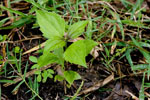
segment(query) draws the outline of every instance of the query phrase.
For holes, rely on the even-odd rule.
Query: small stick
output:
[[[94,91],[107,84],[111,81],[114,80],[114,74],[111,75],[104,79],[104,81],[99,81],[98,83],[91,87],[85,90],[81,91],[78,95],[79,96],[83,94],[86,94],[90,92]]]
[[[41,48],[45,46],[45,42],[43,42],[43,43],[37,46],[36,46],[29,50],[23,53],[23,55],[30,53],[37,50],[41,47]]]

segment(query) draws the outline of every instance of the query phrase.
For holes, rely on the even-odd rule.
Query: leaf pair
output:
[[[66,42],[64,37],[65,33],[65,23],[64,19],[63,19],[58,15],[56,13],[43,11],[39,10],[36,11],[37,19],[37,20],[44,37],[48,38],[47,42],[46,40],[46,45],[44,51],[45,52],[47,52],[57,49],[57,48],[65,46]],[[70,26],[67,33],[67,36],[73,39],[76,38],[81,35],[84,31],[85,26],[87,25],[88,21],[82,21],[78,22]]]
[[[44,37],[48,38],[48,41],[47,39],[46,44],[44,50],[44,58],[40,57],[41,58],[41,62],[45,63],[44,66],[46,63],[45,61],[49,62],[51,57],[47,54],[49,54],[49,52],[65,46],[67,41],[66,42],[65,35],[65,23],[64,19],[63,19],[58,15],[56,13],[43,11],[41,10],[37,10],[36,12],[37,16],[37,20]],[[64,54],[64,58],[65,60],[70,62],[71,63],[82,65],[82,66],[87,67],[86,64],[85,57],[89,54],[93,47],[97,45],[97,43],[92,40],[80,40],[76,42],[75,42],[69,46],[66,50]],[[88,21],[80,21],[72,25],[68,28],[67,37],[74,39],[81,35],[84,31],[85,26],[88,24]],[[48,56],[50,57],[49,59]],[[41,65],[43,65],[42,63]],[[46,56],[47,55],[47,58]]]

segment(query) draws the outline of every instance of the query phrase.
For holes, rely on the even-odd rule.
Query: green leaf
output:
[[[73,71],[65,71],[64,73],[64,77],[69,84],[71,85],[74,81],[75,80],[81,79],[81,77],[77,72]]]
[[[31,68],[32,69],[38,68],[40,66],[38,64],[34,64]]]
[[[36,13],[37,17],[37,21],[40,27],[40,29],[45,37],[48,38],[60,37],[60,38],[64,36],[65,30],[65,23],[64,19],[63,19],[58,15],[56,13],[50,12],[39,10],[37,10]]]
[[[1,34],[0,36],[0,41],[4,40],[3,39],[3,36]]]
[[[54,80],[56,83],[56,80],[61,81],[65,80],[64,79],[64,77],[59,75],[56,75]]]
[[[64,56],[65,60],[70,62],[71,63],[82,65],[82,66],[87,67],[86,64],[85,57],[89,54],[93,47],[97,45],[97,43],[92,40],[80,40],[76,42],[75,42],[68,47],[64,54]]]
[[[52,74],[48,74],[49,79],[50,78],[53,78],[53,75]]]
[[[55,73],[54,72],[52,69],[48,69],[47,72],[48,73],[47,77],[52,78],[53,78],[53,75],[51,75]]]
[[[84,44],[84,40],[80,40],[76,42],[75,42],[68,47],[64,54],[64,56],[65,60],[70,62],[71,63],[82,65],[82,66],[87,67],[86,64],[85,58],[86,56],[86,45]]]
[[[37,58],[35,56],[31,56],[30,55],[29,60],[35,63],[37,63]]]
[[[5,41],[6,40],[8,36],[7,35],[3,35],[3,40],[1,41]]]
[[[62,47],[66,45],[66,42],[58,38],[52,38],[51,40],[51,38],[47,40],[45,45],[44,52],[48,52],[56,49]]]
[[[84,31],[85,28],[88,23],[88,21],[80,21],[70,26],[68,30],[68,34],[72,39],[76,38],[81,35]]]
[[[58,57],[58,62],[57,60],[58,64],[59,64],[64,67],[64,57],[63,52],[64,54],[64,49],[62,48],[57,48],[59,49],[55,49],[53,53]]]
[[[20,51],[20,47],[16,46],[15,49],[15,53],[19,53]]]
[[[52,69],[48,69],[47,72],[51,74],[54,74],[54,71]]]
[[[37,81],[40,82],[41,82],[42,77],[41,77],[40,73],[37,77]]]
[[[42,74],[43,79],[42,82],[45,83],[47,79],[48,75],[47,71],[45,69]]]
[[[38,60],[38,63],[39,67],[42,67],[49,64],[57,62],[58,59],[57,56],[51,53],[45,53],[41,56],[40,57]]]
[[[42,74],[43,77],[47,77],[48,73],[47,74],[47,70],[44,70]]]
[[[98,43],[92,40],[84,40],[84,42],[86,46],[86,55],[87,55],[91,52],[92,48],[96,46],[97,44],[98,46]]]
[[[33,73],[38,75],[42,73],[41,72],[40,70],[36,70],[36,71]]]

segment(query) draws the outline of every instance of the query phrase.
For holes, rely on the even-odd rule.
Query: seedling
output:
[[[89,54],[93,47],[97,45],[97,42],[87,39],[83,40],[79,40],[75,42],[74,42],[69,46],[67,46],[67,43],[72,40],[78,38],[79,36],[83,34],[85,28],[88,23],[88,21],[80,21],[70,26],[69,27],[67,31],[64,30],[66,30],[66,26],[65,20],[61,18],[58,14],[51,12],[43,11],[41,10],[37,10],[36,13],[37,21],[39,25],[44,37],[48,39],[44,48],[43,55],[38,58],[37,61],[34,62],[38,64],[36,64],[32,66],[32,69],[36,68],[38,69],[49,64],[53,63],[57,63],[61,65],[63,74],[62,76],[58,75],[56,75],[55,80],[66,80],[69,84],[70,87],[73,82],[73,81],[81,78],[79,74],[76,72],[71,70],[69,71],[65,71],[64,61],[65,62],[66,61],[75,64],[83,66],[83,67],[87,68],[85,57]],[[48,77],[46,75],[42,75],[44,80],[46,78]],[[41,73],[37,74],[40,75]]]

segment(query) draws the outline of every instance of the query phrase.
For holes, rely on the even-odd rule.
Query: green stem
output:
[[[70,100],[74,100],[77,96],[81,89],[84,83],[84,81],[82,81],[82,82],[76,93],[74,95]]]
[[[26,85],[37,97],[41,100],[43,100],[39,95],[39,94],[34,91],[28,84],[25,79],[21,76],[21,77],[24,81]]]

